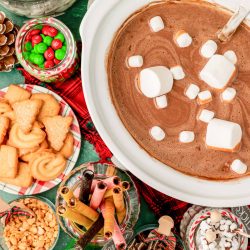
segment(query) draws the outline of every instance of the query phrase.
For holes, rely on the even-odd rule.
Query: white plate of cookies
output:
[[[44,192],[59,184],[63,179],[74,167],[79,155],[81,146],[81,136],[79,124],[73,111],[69,105],[59,96],[53,92],[45,88],[38,86],[21,84],[23,85],[11,85],[8,87],[0,90],[0,190],[13,194],[24,195],[32,195]]]

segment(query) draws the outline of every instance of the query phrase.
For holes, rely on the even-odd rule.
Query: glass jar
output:
[[[29,21],[22,27],[17,36],[16,41],[15,47],[16,49],[16,53],[18,60],[25,70],[33,76],[41,81],[46,82],[54,82],[63,81],[69,78],[74,74],[78,67],[79,59],[78,57],[76,43],[72,34],[67,26],[57,19],[50,17],[46,17],[48,18],[33,19]],[[26,38],[30,31],[34,30],[39,25],[48,25],[55,28],[63,34],[67,45],[65,57],[61,61],[60,63],[51,68],[47,69],[43,69],[38,67],[27,60],[25,60],[23,53],[25,49],[24,49]]]
[[[51,0],[1,0],[0,3],[2,5],[7,9],[12,12],[19,15],[26,16],[29,18],[41,17],[51,15],[58,15],[70,7],[76,0],[55,0],[57,1]]]

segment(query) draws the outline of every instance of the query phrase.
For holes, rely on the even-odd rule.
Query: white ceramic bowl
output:
[[[82,71],[83,87],[88,108],[92,118],[98,131],[105,142],[119,161],[136,176],[154,188],[166,194],[181,200],[200,205],[221,207],[245,205],[250,202],[250,194],[249,190],[250,182],[250,178],[246,178],[227,182],[218,182],[203,180],[185,175],[165,165],[153,158],[136,143],[132,137],[127,131],[119,118],[113,105],[109,93],[105,61],[108,50],[115,33],[123,22],[134,12],[153,0],[96,0],[87,13],[81,25],[80,30],[83,44],[82,67]],[[215,0],[219,3],[232,9],[236,8],[240,1],[236,0]]]

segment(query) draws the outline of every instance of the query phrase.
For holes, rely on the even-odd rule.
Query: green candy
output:
[[[66,52],[67,48],[66,46],[62,46],[62,48],[60,48]]]
[[[46,36],[44,34],[40,34],[40,36],[44,39]]]
[[[41,42],[41,43],[35,45],[35,51],[40,54],[42,54],[47,50],[48,46],[44,43]]]
[[[58,32],[58,34],[53,38],[55,39],[59,39],[62,43],[66,40],[65,39],[64,35],[60,32]]]
[[[35,54],[33,59],[33,63],[37,65],[39,65],[43,64],[44,60],[44,57],[43,56],[39,54]]]
[[[25,42],[25,47],[26,51],[31,51],[32,49],[32,44],[29,40],[26,44]]]
[[[33,27],[35,28],[33,29],[37,29],[42,30],[43,26],[42,24],[39,24]]]
[[[43,41],[47,46],[51,46],[51,44],[53,40],[53,38],[49,36],[46,36],[43,40]]]
[[[37,66],[40,67],[38,68],[44,69],[44,63]]]
[[[31,53],[34,53],[35,55],[36,52],[34,48],[33,50],[32,48]]]
[[[59,49],[55,51],[55,55],[56,59],[60,60],[64,59],[66,52],[65,50],[61,48],[62,49]]]
[[[26,51],[28,52],[24,52],[22,53],[25,60],[29,60],[30,54],[30,52]]]
[[[33,63],[34,61],[34,57],[37,55],[34,53],[30,53],[29,57],[29,61]]]

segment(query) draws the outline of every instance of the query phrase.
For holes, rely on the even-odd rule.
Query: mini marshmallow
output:
[[[207,223],[205,220],[201,222],[200,227],[201,231],[205,231],[211,228],[211,226],[207,224]]]
[[[209,244],[209,249],[212,250],[216,250],[217,248],[216,249],[217,243],[215,242],[213,242]]]
[[[236,71],[236,68],[234,64],[225,57],[222,55],[214,54],[209,60],[205,66],[200,73],[200,78],[211,87],[217,89],[223,89],[232,79]]]
[[[203,91],[198,94],[198,103],[201,105],[208,103],[211,101],[212,101],[212,95],[210,91],[208,90],[204,91]]]
[[[165,137],[165,133],[159,126],[155,126],[151,128],[150,131],[150,135],[157,141],[162,141]]]
[[[232,223],[230,226],[230,230],[233,231],[237,229],[238,227],[236,223]]]
[[[214,118],[215,114],[215,113],[206,109],[204,109],[200,112],[199,117],[198,119],[203,122],[208,123]]]
[[[186,89],[185,94],[189,99],[194,100],[196,98],[200,91],[200,89],[197,85],[193,84],[190,84],[188,88]]]
[[[211,40],[209,40],[203,44],[200,50],[200,53],[203,57],[208,58],[212,57],[216,52],[218,48],[218,47],[215,41]]]
[[[228,52],[227,50],[224,54],[225,57],[234,64],[238,63],[237,62],[237,57],[234,51],[230,50]]]
[[[179,141],[183,143],[190,143],[194,141],[195,137],[195,136],[194,132],[190,131],[182,131],[179,135]]]
[[[225,225],[226,224],[226,220],[225,219],[221,219],[220,222],[221,225]]]
[[[153,67],[144,69],[140,72],[139,81],[138,87],[145,96],[149,98],[153,98],[164,95],[172,90],[173,86],[173,77],[171,72],[167,67],[161,66],[157,66]]]
[[[236,152],[241,142],[242,136],[242,130],[240,125],[236,123],[224,120],[214,118],[208,123],[206,137],[206,145],[210,148],[221,151],[232,152]]]
[[[245,174],[248,168],[246,164],[244,164],[241,160],[237,159],[233,161],[231,165],[231,167],[232,171],[236,172],[238,174]]]
[[[175,41],[179,47],[183,48],[188,47],[192,44],[192,37],[186,32],[182,30],[180,31],[178,31],[175,35]]]
[[[220,222],[221,225],[222,223],[222,218],[221,213],[217,210],[212,210],[210,214],[211,221],[212,225],[216,225],[215,224]]]
[[[181,80],[185,78],[185,74],[182,67],[178,65],[179,66],[177,66],[170,68],[171,73],[172,71],[173,77],[176,81],[177,80]]]
[[[206,234],[206,239],[208,242],[209,243],[213,242],[214,240],[215,242],[216,236],[216,232],[212,231],[214,230],[209,229],[208,231],[207,229],[205,236]]]
[[[136,67],[134,68],[138,67],[142,67],[143,65],[143,57],[139,55],[135,55],[128,58],[128,65],[131,67]]]
[[[233,88],[229,87],[227,88],[222,92],[221,97],[224,102],[230,102],[235,98],[236,94],[236,90]]]
[[[159,31],[164,29],[165,25],[164,27],[164,23],[161,17],[160,16],[156,16],[152,18],[151,17],[149,24],[150,22],[150,26],[153,32],[159,32]]]
[[[226,223],[225,224],[230,226],[232,223],[232,221],[230,220],[226,220]]]
[[[162,109],[167,107],[168,105],[168,103],[166,95],[163,95],[155,98],[155,103],[158,109]]]

